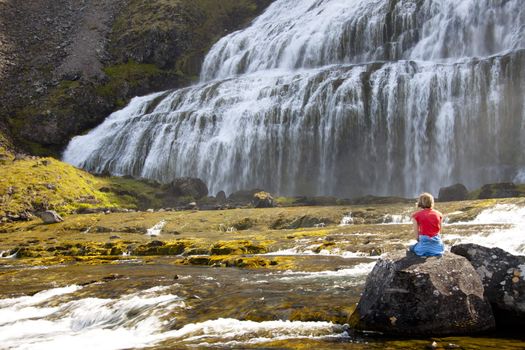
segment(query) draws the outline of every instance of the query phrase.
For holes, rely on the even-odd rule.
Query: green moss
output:
[[[266,244],[252,242],[250,241],[241,240],[239,241],[220,241],[214,244],[210,249],[210,255],[229,255],[236,254],[234,255],[247,254],[258,254],[267,253],[268,249]]]
[[[10,213],[15,214],[27,211],[55,210],[62,214],[69,214],[80,209],[93,208],[136,208],[145,205],[159,205],[156,195],[156,188],[143,182],[130,179],[96,177],[72,166],[52,158],[31,158],[12,162],[8,162],[0,167],[0,216]]]

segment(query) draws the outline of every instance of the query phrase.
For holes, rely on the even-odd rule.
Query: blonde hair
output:
[[[417,204],[417,206],[420,208],[433,208],[434,206],[434,200],[433,196],[429,193],[425,193],[427,192],[420,194]]]

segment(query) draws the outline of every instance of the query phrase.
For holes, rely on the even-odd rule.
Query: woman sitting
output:
[[[442,214],[438,211],[433,209],[434,205],[434,199],[432,195],[428,193],[424,193],[419,196],[417,206],[422,209],[413,214],[412,218],[415,236],[418,242],[410,247],[411,251],[420,256],[441,256],[444,252],[444,245],[441,238],[440,233],[442,225]]]

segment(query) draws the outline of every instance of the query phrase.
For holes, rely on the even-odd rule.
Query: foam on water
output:
[[[312,272],[289,271],[285,271],[281,273],[270,273],[266,276],[279,276],[279,280],[284,281],[302,280],[315,279],[315,280],[320,279],[348,278],[362,278],[366,276],[372,270],[376,263],[374,261],[369,263],[362,263],[357,265],[350,268],[341,269],[337,270],[331,270]]]
[[[162,332],[166,322],[160,318],[177,308],[182,308],[186,306],[178,296],[164,293],[167,287],[157,287],[112,299],[85,298],[49,306],[43,302],[56,301],[56,297],[79,290],[78,285],[41,292],[32,296],[0,300],[0,314],[3,322],[0,326],[0,342],[6,349],[63,349],[67,348],[86,349],[121,349],[147,346],[163,339]]]
[[[350,213],[346,215],[341,219],[339,226],[347,226],[353,224],[353,219],[351,215],[351,213]]]
[[[219,319],[206,321],[201,323],[189,324],[176,331],[169,332],[165,335],[170,338],[180,339],[186,342],[193,342],[220,339],[221,343],[234,341],[237,343],[257,343],[271,341],[278,339],[300,338],[304,337],[313,338],[317,338],[331,335],[343,332],[343,327],[326,322],[275,321],[253,322],[255,321],[242,321],[235,319],[227,319],[221,318]]]
[[[156,224],[152,227],[148,229],[146,235],[151,236],[159,236],[162,231],[162,230],[166,224],[166,220],[162,220]]]
[[[122,296],[117,299],[86,298],[70,301],[61,301],[55,298],[80,290],[77,285],[45,291],[31,296],[0,300],[0,341],[3,349],[63,349],[67,348],[109,350],[148,347],[162,341],[169,340],[191,344],[211,341],[215,344],[226,344],[259,343],[278,339],[301,338],[318,338],[336,336],[343,333],[343,327],[326,322],[270,321],[262,322],[244,321],[223,318],[197,323],[190,323],[177,330],[169,330],[168,322],[162,318],[174,310],[186,307],[182,299],[169,293],[170,287],[157,287]]]
[[[491,208],[483,210],[474,220],[467,222],[459,223],[463,225],[493,225],[497,224],[505,226],[498,228],[491,228],[469,236],[451,235],[445,235],[445,239],[459,243],[473,243],[488,247],[498,247],[516,255],[525,255],[525,207],[511,204],[498,204]]]
[[[397,214],[387,214],[383,217],[383,220],[382,224],[387,224],[385,225],[392,224],[410,224],[412,223],[412,219],[409,215]]]

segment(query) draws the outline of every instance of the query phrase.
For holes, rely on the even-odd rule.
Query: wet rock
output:
[[[489,184],[482,186],[479,195],[478,199],[501,198],[517,197],[521,194],[517,187],[514,183],[497,183],[495,184]]]
[[[438,198],[439,202],[455,201],[459,201],[468,199],[468,191],[466,187],[462,184],[458,184],[460,183],[454,185],[440,188]]]
[[[51,210],[50,210],[39,213],[39,217],[42,219],[45,224],[50,224],[62,222],[64,221],[62,217],[56,212]]]
[[[201,179],[195,178],[184,177],[175,179],[168,187],[169,193],[176,197],[191,197],[194,199],[200,199],[208,195],[208,189],[205,183]]]
[[[410,253],[401,252],[389,255],[380,259],[368,277],[362,297],[350,320],[350,325],[359,330],[378,331],[389,335],[410,336],[430,336],[460,334],[466,334],[485,331],[494,328],[494,320],[489,303],[484,299],[482,283],[471,264],[463,257],[448,253],[441,257],[422,258]]]
[[[516,256],[498,248],[489,248],[473,244],[460,244],[452,247],[451,251],[468,259],[473,266],[480,277],[485,290],[485,295],[491,304],[496,318],[497,327],[501,326],[524,329],[525,324],[525,256]]]
[[[255,208],[269,208],[274,207],[274,202],[273,198],[270,193],[262,191],[260,192],[255,193],[252,199],[252,203]]]

